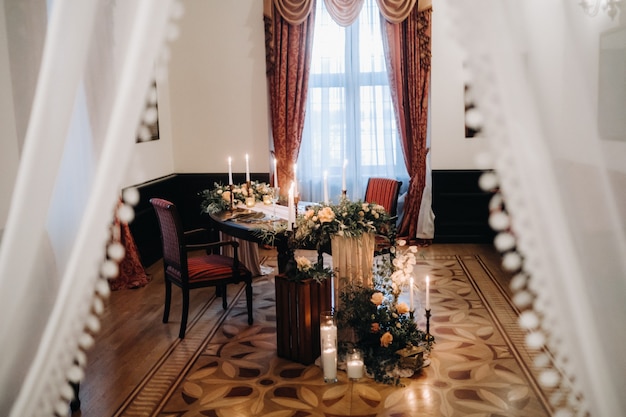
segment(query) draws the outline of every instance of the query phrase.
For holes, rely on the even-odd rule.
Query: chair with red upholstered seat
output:
[[[189,306],[189,292],[193,289],[213,286],[221,292],[223,309],[227,309],[227,296],[226,285],[235,284],[243,281],[245,285],[248,319],[249,324],[253,324],[252,309],[252,274],[238,259],[238,243],[233,241],[196,244],[186,244],[187,240],[200,233],[206,233],[206,229],[197,229],[187,232],[183,232],[182,225],[176,206],[167,200],[153,197],[150,202],[154,208],[159,222],[163,251],[163,256],[165,291],[165,306],[163,318],[164,323],[168,322],[171,300],[172,284],[181,288],[183,298],[182,315],[179,335],[181,339],[185,337]],[[228,245],[234,248],[232,257],[210,252]],[[206,249],[206,253],[192,252]]]
[[[397,207],[399,194],[402,182],[395,179],[373,177],[368,180],[364,201],[370,203],[374,203],[383,206],[390,216],[395,217],[397,213]]]
[[[375,246],[375,254],[380,254],[385,253],[389,250],[395,236],[395,218],[397,211],[398,198],[402,182],[394,179],[374,177],[370,177],[368,181],[364,200],[365,202],[378,204],[385,208],[385,209],[394,220],[394,224],[390,226],[391,235],[385,234],[377,234],[375,237],[376,241]]]

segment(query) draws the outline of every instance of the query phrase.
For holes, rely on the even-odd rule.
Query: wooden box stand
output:
[[[279,357],[287,359],[306,365],[312,364],[320,355],[320,312],[331,310],[331,280],[327,279],[320,284],[311,279],[303,281],[290,281],[283,273],[275,276],[276,312],[277,352]]]

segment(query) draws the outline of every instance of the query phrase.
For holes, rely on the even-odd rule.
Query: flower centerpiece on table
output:
[[[343,346],[342,351],[355,346],[363,353],[365,367],[368,373],[378,382],[400,385],[400,377],[413,375],[422,365],[421,361],[407,361],[407,356],[424,353],[426,347],[425,332],[419,329],[406,302],[399,302],[399,297],[404,287],[410,289],[410,279],[415,263],[417,247],[405,247],[405,241],[399,241],[389,257],[384,258],[382,262],[376,266],[373,278],[373,286],[369,287],[357,282],[351,283],[344,287],[340,295],[341,304],[337,312],[338,326],[353,329],[356,339],[353,346]]]
[[[307,209],[303,214],[298,216],[294,240],[304,247],[320,248],[328,244],[332,236],[358,237],[365,233],[373,233],[385,235],[391,237],[395,232],[395,221],[381,205],[359,201],[351,201],[344,198],[339,204],[333,205],[323,204],[315,205]]]
[[[201,207],[203,212],[211,214],[230,209],[231,199],[231,186],[214,183],[214,188],[201,191],[199,194],[202,198]],[[253,195],[256,201],[262,201],[264,195],[270,195],[270,186],[264,182],[254,181],[250,183],[250,190],[248,184],[244,183],[239,185],[233,185],[232,190],[232,200],[233,206],[240,204],[245,204],[246,198]]]

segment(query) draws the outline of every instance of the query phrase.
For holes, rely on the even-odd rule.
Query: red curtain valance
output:
[[[297,25],[303,22],[309,14],[314,4],[314,0],[264,0],[264,13],[267,17],[272,15],[272,7],[276,8],[277,12],[291,25]],[[432,0],[376,0],[382,15],[391,23],[399,23],[405,20],[416,5],[420,11],[425,10],[432,7]],[[361,10],[364,0],[324,0],[327,10],[335,22],[341,26],[349,26],[355,21]]]

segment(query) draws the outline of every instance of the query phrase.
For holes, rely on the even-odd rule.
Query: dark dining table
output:
[[[277,251],[277,260],[279,273],[284,273],[288,262],[294,257],[294,248],[290,247],[289,242],[291,231],[286,231],[286,226],[287,220],[282,218],[272,219],[267,216],[255,216],[255,212],[254,208],[249,209],[245,208],[237,208],[232,210],[227,210],[216,213],[209,214],[213,228],[235,238],[263,244],[269,244],[263,240],[263,234],[258,232],[262,229],[267,229],[268,231],[277,230],[272,243]],[[302,204],[301,208],[307,207]]]

